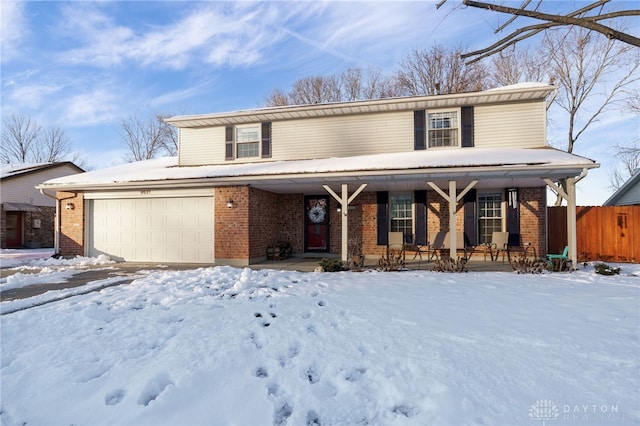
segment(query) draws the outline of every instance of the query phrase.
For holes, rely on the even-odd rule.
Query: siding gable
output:
[[[528,103],[516,103],[496,105],[478,106],[474,107],[474,147],[480,147],[529,148],[546,146],[546,110],[544,102],[530,102]]]

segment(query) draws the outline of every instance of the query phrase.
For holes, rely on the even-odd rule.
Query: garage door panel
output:
[[[91,255],[106,254],[116,259],[131,261],[155,261],[209,263],[213,263],[213,197],[188,197],[186,198],[145,198],[123,199],[97,199],[93,200],[90,228],[90,246],[89,251]]]

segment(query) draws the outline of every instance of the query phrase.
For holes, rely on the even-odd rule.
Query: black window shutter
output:
[[[261,126],[262,140],[262,158],[271,158],[271,122],[263,122]]]
[[[427,190],[416,190],[414,194],[415,206],[416,206],[415,237],[415,245],[427,245]]]
[[[388,211],[389,193],[386,191],[377,192],[377,245],[388,245],[388,236],[389,222]]]
[[[517,188],[507,190],[507,204],[506,225],[506,229],[509,235],[508,245],[518,247],[521,245],[520,224],[518,201],[519,197],[519,192]],[[514,193],[510,196],[509,192],[513,192]]]
[[[463,106],[461,110],[462,142],[462,147],[474,147],[474,111],[473,106]]]
[[[225,130],[225,160],[233,160],[235,156],[234,155],[234,135],[235,131],[233,126],[227,126]]]
[[[415,110],[414,113],[414,150],[426,150],[426,128],[425,130],[426,122],[426,114],[425,110]]]
[[[464,208],[464,231],[467,244],[471,246],[474,246],[478,244],[478,222],[476,206],[477,194],[475,189],[471,189],[463,198]]]

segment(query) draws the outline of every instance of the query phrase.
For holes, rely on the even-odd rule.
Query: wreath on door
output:
[[[315,224],[318,224],[323,222],[325,218],[326,214],[326,200],[321,199],[319,200],[315,200],[308,210],[308,216],[311,222]]]

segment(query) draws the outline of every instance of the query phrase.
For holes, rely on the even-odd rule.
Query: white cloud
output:
[[[18,53],[22,38],[28,33],[28,29],[24,15],[24,2],[4,1],[0,2],[0,42],[2,53],[1,58],[2,62],[7,62],[14,58]]]
[[[98,88],[90,92],[82,93],[71,96],[65,100],[65,115],[62,121],[72,126],[88,126],[112,122],[122,116],[122,107],[115,95],[113,91],[102,88]]]
[[[109,67],[129,61],[148,67],[182,70],[197,63],[209,63],[219,66],[223,65],[242,66],[250,65],[261,59],[261,50],[277,39],[265,33],[263,20],[266,15],[242,3],[225,8],[216,3],[208,3],[201,7],[192,9],[182,18],[168,25],[145,28],[141,25],[136,29],[126,27],[115,22],[114,18],[93,5],[70,8],[65,10],[66,28],[73,27],[81,46],[61,53],[61,60],[68,60],[77,64],[88,64],[99,67]],[[258,9],[268,7],[258,3]]]
[[[10,93],[9,97],[14,107],[24,107],[32,109],[36,109],[43,105],[46,99],[46,97],[61,90],[63,87],[59,85],[45,84],[33,84],[31,85],[16,85]]]

